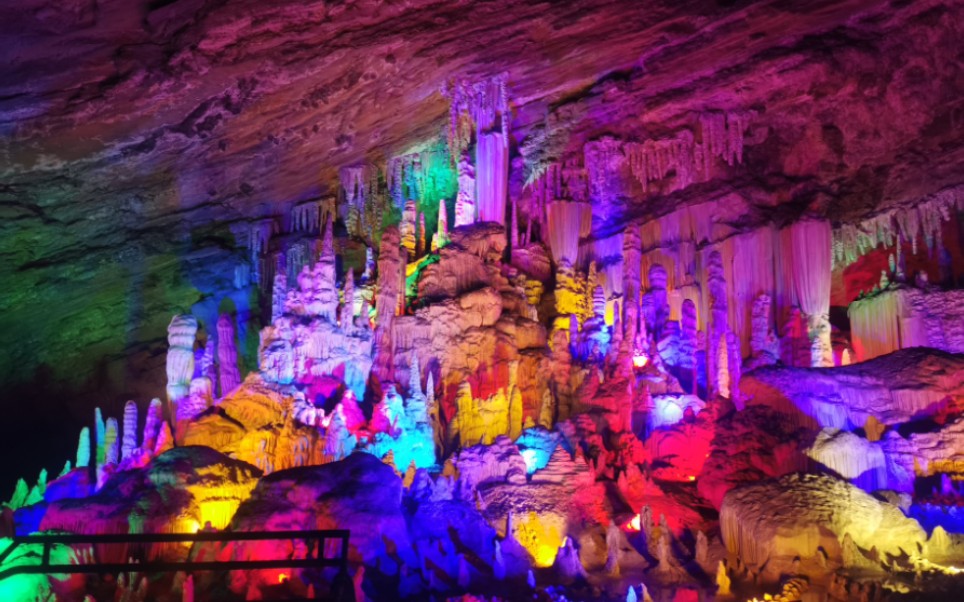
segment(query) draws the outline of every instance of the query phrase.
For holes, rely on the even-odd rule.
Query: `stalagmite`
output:
[[[176,315],[168,327],[168,341],[169,345],[166,368],[167,374],[167,393],[169,402],[175,402],[189,394],[191,380],[194,373],[194,349],[195,337],[198,326],[196,318],[188,315]]]
[[[697,531],[694,558],[697,563],[702,565],[706,563],[708,556],[708,549],[709,545],[708,540],[703,530]]]
[[[641,313],[647,327],[647,331],[651,333],[657,342],[661,339],[669,317],[669,309],[667,293],[667,271],[661,264],[653,264],[648,271],[649,288],[641,299]]]
[[[707,284],[709,296],[709,306],[710,316],[708,328],[707,365],[708,388],[711,394],[718,394],[729,397],[729,382],[721,382],[721,378],[730,381],[727,373],[729,363],[727,355],[729,350],[726,344],[726,335],[728,330],[727,299],[726,283],[724,277],[724,271],[721,254],[715,250],[710,253],[707,268]]]
[[[106,422],[105,437],[104,445],[105,451],[105,457],[104,462],[108,465],[116,465],[119,460],[119,434],[118,423],[115,418],[108,418]]]
[[[121,450],[121,460],[129,460],[134,454],[138,446],[137,442],[138,436],[138,413],[137,404],[133,401],[128,401],[125,405],[123,419],[123,436]]]
[[[284,303],[287,296],[287,276],[284,272],[277,270],[274,277],[272,292],[271,321],[274,322],[280,318],[284,312]]]
[[[310,294],[309,313],[322,318],[333,324],[337,323],[339,299],[338,291],[336,285],[336,258],[334,248],[334,225],[330,217],[324,234],[319,260],[312,269],[313,283],[313,289]]]
[[[95,435],[94,448],[95,454],[94,458],[95,462],[95,466],[100,466],[105,462],[106,454],[106,449],[105,445],[106,437],[106,425],[104,421],[101,409],[98,406],[95,410]]]
[[[426,238],[427,232],[426,228],[425,213],[419,213],[418,230],[418,236],[416,248],[416,257],[420,257],[424,255],[426,251]]]
[[[343,298],[341,310],[340,326],[345,333],[350,334],[354,331],[354,303],[355,299],[354,292],[354,279],[353,270],[348,269],[346,275],[343,290]]]
[[[690,394],[697,394],[697,360],[696,356],[697,350],[697,316],[695,303],[690,299],[685,299],[681,306],[680,368],[685,376],[681,383]]]
[[[631,354],[638,330],[639,322],[638,308],[640,303],[641,281],[641,242],[639,236],[639,229],[634,226],[628,226],[624,232],[623,243],[623,255],[624,259],[623,276],[623,345],[628,347],[627,359]]]
[[[751,368],[776,364],[780,357],[779,342],[770,328],[770,316],[771,298],[765,293],[761,293],[753,302],[751,317],[751,338],[750,342],[751,356],[747,361],[747,366]]]
[[[344,410],[340,403],[335,408],[332,419],[327,428],[325,436],[325,445],[324,450],[325,456],[334,461],[342,459],[348,455],[354,448],[356,443],[356,438],[349,430],[346,423],[346,418]]]
[[[162,422],[159,429],[155,445],[152,452],[155,457],[173,448],[174,446],[174,438],[170,426],[168,422]]]
[[[83,427],[80,432],[76,456],[76,466],[79,468],[84,468],[88,466],[90,462],[91,451],[90,432],[89,427]]]
[[[447,208],[444,198],[439,200],[437,229],[432,238],[431,252],[435,252],[449,243]]]
[[[619,558],[621,539],[621,534],[618,527],[614,523],[610,523],[606,532],[607,556],[605,570],[608,575],[616,576],[620,575]]]
[[[401,245],[407,252],[409,261],[413,260],[416,256],[417,246],[416,242],[417,238],[417,216],[416,203],[413,199],[405,202],[399,227],[399,231],[401,238]]]
[[[219,318],[217,323],[218,343],[217,347],[218,357],[218,373],[220,388],[220,395],[223,397],[238,387],[240,382],[234,324],[230,315],[222,314]]]
[[[381,242],[378,264],[378,285],[375,297],[375,308],[377,319],[374,337],[374,359],[372,372],[383,384],[391,381],[393,373],[392,325],[399,305],[399,298],[403,292],[400,288],[403,271],[402,257],[400,251],[398,230],[392,226],[385,230]]]
[[[163,422],[164,424],[162,402],[156,398],[151,401],[146,415],[143,435],[142,440],[142,450],[147,453],[152,453],[155,447],[161,428]]]
[[[716,581],[717,589],[716,594],[719,596],[728,596],[732,595],[730,589],[731,585],[731,581],[727,572],[727,568],[723,560],[720,560],[717,567],[716,576]]]
[[[455,218],[454,225],[457,227],[471,224],[476,221],[475,184],[475,171],[467,153],[460,158],[458,165],[458,192],[455,205]]]

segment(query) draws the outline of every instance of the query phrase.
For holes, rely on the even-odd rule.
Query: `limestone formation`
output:
[[[220,396],[223,397],[235,389],[240,384],[240,380],[234,323],[232,316],[222,313],[217,322],[218,344],[217,348],[218,354],[218,373]]]
[[[168,328],[167,377],[167,393],[169,402],[174,402],[189,395],[190,383],[194,373],[194,349],[195,337],[198,327],[197,320],[192,316],[178,315],[173,318]]]
[[[677,600],[705,597],[779,600],[933,598],[958,591],[964,547],[964,280],[960,49],[960,3],[853,0],[819,4],[717,2],[709,12],[691,3],[571,2],[402,3],[182,2],[116,3],[27,1],[21,11],[2,11],[9,77],[0,77],[0,281],[3,285],[0,380],[11,400],[0,435],[10,469],[40,476],[8,475],[12,497],[0,509],[0,536],[37,532],[153,533],[347,529],[348,571],[289,567],[240,571],[200,571],[152,581],[134,573],[99,580],[54,576],[0,579],[0,598],[116,599],[333,598],[470,601],[487,598]],[[293,539],[107,549],[48,550],[70,562],[113,561],[133,556],[177,562],[338,557],[341,545]],[[64,446],[26,447],[55,421],[90,415],[93,400],[102,405],[77,441],[76,464],[50,480]],[[41,553],[23,541],[0,570]],[[140,427],[138,403],[155,395]]]

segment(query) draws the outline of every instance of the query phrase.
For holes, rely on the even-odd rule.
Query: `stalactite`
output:
[[[217,321],[218,344],[217,348],[218,356],[218,376],[220,387],[220,394],[222,398],[240,385],[240,372],[238,367],[237,348],[236,349],[234,322],[230,315],[222,314]]]
[[[743,399],[740,389],[740,383],[742,368],[742,357],[740,351],[740,345],[738,339],[733,331],[728,329],[725,336],[726,357],[728,361],[721,363],[721,367],[725,367],[728,375],[729,398],[733,400],[738,409],[743,409]]]
[[[376,237],[381,225],[382,195],[380,187],[378,170],[373,165],[364,164],[343,167],[338,171],[347,208],[345,222],[350,235],[368,239]],[[319,228],[333,216],[331,211],[323,211],[319,218]]]
[[[890,210],[868,218],[857,224],[842,224],[833,230],[832,241],[834,267],[844,268],[855,262],[862,256],[882,245],[886,248],[893,246],[896,239],[910,241],[914,255],[918,253],[921,237],[930,251],[939,243],[943,222],[951,220],[955,211],[964,211],[964,186],[959,185],[945,189],[902,207]]]
[[[441,90],[450,101],[450,127],[448,136],[450,148],[454,162],[458,159],[471,142],[472,135],[484,131],[499,131],[508,141],[508,111],[507,74],[500,75],[480,81],[459,80],[448,84]],[[471,130],[475,125],[475,132]]]
[[[591,228],[592,211],[589,203],[561,202],[551,202],[548,208],[548,242],[556,264],[574,267],[578,258],[579,238],[588,235]]]
[[[799,306],[807,318],[809,335],[813,349],[812,366],[833,366],[833,356],[830,341],[830,327],[829,318],[832,257],[831,227],[827,221],[802,220],[781,231],[781,260],[782,272],[790,281],[793,304]]]
[[[121,460],[127,460],[133,456],[138,446],[137,442],[138,436],[138,411],[136,402],[130,400],[125,405],[123,419],[123,441],[121,449]]]
[[[289,232],[303,232],[308,233],[317,232],[320,228],[322,224],[320,220],[321,216],[321,209],[319,201],[308,201],[310,202],[300,203],[292,207],[290,215],[290,227]]]
[[[519,231],[518,208],[518,202],[516,198],[512,196],[511,203],[511,211],[510,234],[509,239],[510,245],[513,250],[519,248]]]
[[[476,149],[476,191],[477,213],[479,221],[494,222],[505,225],[506,201],[508,182],[508,143],[506,135],[501,131],[479,131]]]
[[[696,182],[709,180],[712,176],[712,159],[719,158],[731,166],[742,162],[745,133],[753,116],[753,112],[729,112],[725,113],[704,113],[699,119],[702,142],[697,143],[689,130],[683,130],[672,138],[657,140],[646,140],[640,143],[628,142],[622,145],[627,161],[634,176],[646,192],[651,183],[663,180],[672,174],[674,178],[671,189],[682,189]]]

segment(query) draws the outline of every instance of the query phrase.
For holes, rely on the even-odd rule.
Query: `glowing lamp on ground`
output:
[[[645,368],[649,363],[649,358],[643,351],[635,351],[632,359],[633,363],[633,367],[638,370]]]
[[[633,532],[639,532],[641,529],[641,518],[639,514],[636,514],[624,527],[625,530]]]
[[[281,584],[288,582],[289,578],[287,574],[285,573],[280,573],[278,576],[278,583]]]

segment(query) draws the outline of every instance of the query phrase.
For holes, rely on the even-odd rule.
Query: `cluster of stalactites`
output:
[[[267,218],[251,224],[239,234],[239,243],[248,249],[250,255],[249,259],[251,268],[250,279],[254,284],[262,284],[262,257],[268,253],[271,239],[278,229],[276,221],[272,218]]]
[[[343,167],[338,171],[347,210],[345,217],[346,225],[350,234],[361,237],[374,236],[382,223],[384,208],[384,193],[381,188],[379,171],[375,166],[368,164]]]
[[[466,225],[478,220],[505,224],[508,186],[508,132],[509,110],[506,86],[507,76],[503,74],[492,78],[472,82],[461,80],[446,86],[443,92],[450,100],[451,119],[448,143],[452,162],[458,165],[459,193],[456,199],[455,226]],[[474,139],[475,145],[475,163],[473,168],[468,156],[468,150]]]
[[[943,190],[914,204],[891,210],[865,220],[858,224],[844,224],[833,230],[833,259],[835,267],[846,267],[855,262],[862,256],[882,244],[888,248],[900,241],[911,242],[913,253],[917,254],[919,241],[922,236],[930,253],[941,246],[942,222],[950,221],[956,211],[964,211],[964,185]]]
[[[479,81],[459,80],[445,86],[441,92],[450,99],[450,116],[449,145],[453,162],[458,162],[463,153],[471,144],[473,137],[478,132],[490,130],[501,122],[501,132],[504,140],[508,141],[508,111],[507,74],[500,75]]]
[[[557,266],[574,267],[578,258],[579,246],[579,240],[590,233],[592,221],[592,209],[590,203],[583,203],[556,201],[548,205],[548,224],[547,241]]]
[[[710,112],[699,116],[701,139],[698,143],[690,130],[683,130],[674,138],[623,143],[623,150],[633,175],[646,191],[650,182],[663,180],[672,173],[676,174],[675,188],[680,189],[700,181],[707,181],[712,175],[713,160],[719,158],[731,166],[742,162],[745,133],[753,116],[753,112]]]
[[[565,164],[553,163],[548,165],[546,169],[531,181],[526,183],[526,187],[531,191],[528,208],[528,219],[523,242],[532,242],[532,225],[539,224],[544,239],[548,225],[548,208],[552,202],[561,199],[566,199],[577,202],[583,202],[588,201],[588,188],[586,170],[579,165],[570,162]]]
[[[289,233],[303,232],[309,234],[319,232],[333,215],[335,206],[334,197],[327,197],[320,200],[315,200],[298,203],[291,208]]]

